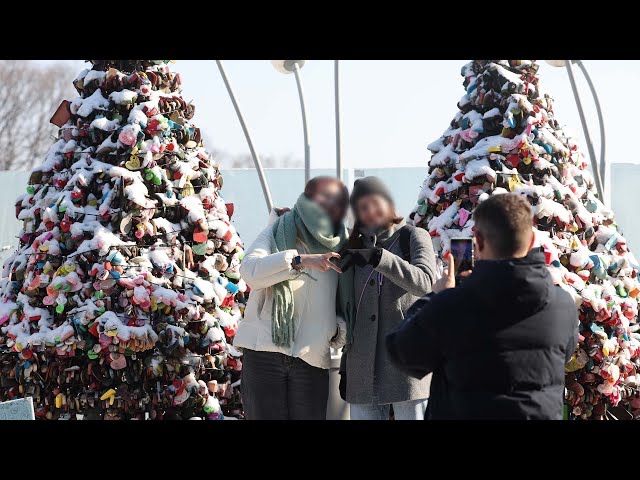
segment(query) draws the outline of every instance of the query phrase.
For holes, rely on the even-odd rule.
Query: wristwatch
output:
[[[298,271],[302,271],[303,268],[302,263],[302,259],[300,255],[294,257],[291,263],[291,267],[295,270]]]

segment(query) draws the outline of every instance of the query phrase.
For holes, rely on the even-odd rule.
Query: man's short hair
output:
[[[502,258],[510,258],[515,254],[529,248],[532,236],[532,213],[530,205],[527,200],[520,195],[508,193],[495,195],[480,203],[475,209],[473,213],[475,224],[475,229],[489,245],[496,255]]]

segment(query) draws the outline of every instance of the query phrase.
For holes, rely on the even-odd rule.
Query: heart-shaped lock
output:
[[[199,243],[203,243],[207,242],[207,238],[208,234],[203,229],[198,226],[197,225],[194,229],[193,236],[193,241]]]
[[[192,248],[193,253],[197,255],[205,255],[207,250],[207,244],[205,243],[194,243],[191,248]]]
[[[135,145],[137,141],[137,133],[133,127],[128,127],[130,128],[125,127],[118,136],[118,140],[124,145],[131,146]],[[139,126],[137,126],[138,130],[139,132]]]
[[[138,170],[142,167],[139,157],[136,155],[131,155],[129,159],[125,164],[125,167],[129,170]]]
[[[47,295],[42,299],[42,303],[47,306],[53,306],[55,303],[55,296]]]
[[[110,367],[115,370],[120,370],[126,367],[127,363],[125,355],[118,353],[112,353],[109,355],[110,361]]]

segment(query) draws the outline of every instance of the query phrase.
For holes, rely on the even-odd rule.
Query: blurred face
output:
[[[371,194],[361,197],[356,203],[355,208],[355,212],[356,217],[363,226],[370,228],[379,228],[386,227],[395,215],[395,211],[393,207],[387,199],[380,195],[375,194]]]
[[[338,182],[322,182],[317,187],[311,197],[311,199],[327,212],[332,222],[337,225],[342,221],[346,213],[344,203],[344,195],[342,187]]]

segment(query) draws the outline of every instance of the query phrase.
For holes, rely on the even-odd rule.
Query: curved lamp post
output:
[[[340,114],[340,87],[339,64],[339,60],[334,60],[334,89],[335,111],[335,123],[336,145],[336,162],[337,178],[342,180],[342,169],[341,146],[341,137]]]
[[[300,74],[300,69],[305,65],[305,60],[272,60],[271,62],[275,69],[281,73],[286,74],[294,73],[296,80],[299,96],[302,119],[304,140],[305,158],[305,183],[309,181],[310,177],[310,148],[308,127],[307,123],[306,108],[302,84]]]
[[[259,177],[268,211],[269,213],[273,208],[273,202],[264,171],[258,154],[254,146],[250,133],[242,115],[240,108],[235,96],[229,80],[227,76],[222,63],[220,60],[216,60],[217,65],[233,105],[244,133]]]
[[[566,68],[581,121],[585,138],[591,159],[592,168],[600,200],[605,203],[604,190],[604,185],[606,173],[605,146],[605,132],[602,111],[595,87],[584,65],[581,60],[545,60],[550,65],[556,67],[564,67]],[[600,132],[600,153],[599,166],[595,155],[595,151],[592,143],[580,97],[578,91],[572,66],[574,63],[581,69],[590,88],[596,108],[599,122]]]

